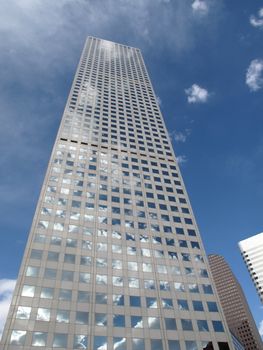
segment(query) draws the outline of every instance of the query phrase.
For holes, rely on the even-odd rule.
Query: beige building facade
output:
[[[86,42],[68,99],[38,202],[1,344],[1,350],[62,349],[119,350],[198,350],[203,349],[226,350],[233,349],[230,336],[211,277],[204,249],[171,143],[140,50],[127,46],[95,38],[89,37]]]

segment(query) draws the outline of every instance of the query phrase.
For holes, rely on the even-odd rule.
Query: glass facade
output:
[[[230,337],[212,284],[202,243],[178,166],[160,110],[139,49],[89,37],[86,42],[65,109],[38,203],[2,341],[2,350],[45,348],[107,350],[159,350],[232,349]]]

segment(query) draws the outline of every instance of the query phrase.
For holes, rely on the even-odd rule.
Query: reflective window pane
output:
[[[85,303],[89,302],[89,298],[90,296],[89,292],[83,291],[78,291],[78,296],[77,301],[81,303]]]
[[[127,349],[126,344],[126,338],[118,337],[113,337],[113,349],[116,350],[125,350]]]
[[[103,327],[107,326],[107,314],[103,313],[96,313],[95,316],[95,324],[98,326],[105,326]]]
[[[107,294],[101,293],[96,293],[95,303],[98,304],[107,304]]]
[[[143,320],[141,316],[131,316],[131,327],[134,328],[143,328]]]
[[[177,329],[176,324],[176,320],[173,318],[165,318],[165,326],[167,330],[175,330]]]
[[[80,324],[84,324],[86,325],[88,324],[89,314],[90,313],[86,312],[77,311],[76,314],[76,323]]]
[[[34,297],[35,289],[35,287],[33,286],[28,285],[24,285],[22,290],[22,294],[20,295],[27,297]]]
[[[13,330],[11,335],[10,342],[11,345],[18,345],[23,346],[25,343],[26,331],[17,330]]]
[[[62,275],[61,277],[62,281],[73,281],[74,277],[74,272],[72,271],[68,271],[64,270],[62,271]]]
[[[73,349],[87,349],[88,343],[88,339],[86,335],[75,335],[74,338],[73,345]]]
[[[182,329],[186,331],[191,331],[193,330],[192,321],[189,319],[181,319]]]
[[[169,350],[181,350],[179,341],[175,340],[168,340],[168,344]]]
[[[125,316],[123,315],[113,315],[113,326],[116,327],[125,327]]]
[[[198,350],[198,349],[197,345],[195,341],[185,341],[186,350]]]
[[[151,350],[163,350],[162,340],[158,339],[151,339]]]
[[[113,303],[114,305],[123,306],[124,304],[124,295],[120,294],[118,295],[113,295]]]
[[[154,329],[160,329],[160,321],[158,317],[148,317],[148,324],[149,328]]]
[[[207,332],[209,331],[208,326],[208,324],[206,320],[197,320],[197,322],[198,330],[203,332]]]
[[[46,346],[47,340],[47,333],[43,332],[33,332],[32,341],[32,346]]]
[[[220,321],[212,321],[213,327],[215,332],[224,332],[224,328],[222,322]]]
[[[177,301],[179,310],[189,310],[189,308],[187,300],[182,299],[178,299]]]
[[[17,310],[16,318],[19,319],[28,319],[30,318],[31,308],[32,307],[29,307],[19,306]]]
[[[52,280],[56,279],[57,271],[55,270],[56,269],[46,268],[44,272],[44,278],[48,279],[52,279]]]
[[[208,310],[211,312],[218,312],[218,310],[217,303],[215,302],[207,302]]]
[[[141,305],[141,300],[139,296],[130,296],[130,306],[135,307],[140,307]]]
[[[72,297],[72,291],[67,289],[60,289],[59,296],[59,300],[71,301]]]
[[[50,310],[45,308],[38,308],[37,315],[36,319],[40,321],[42,321],[49,322],[50,320]]]
[[[67,334],[59,333],[55,333],[53,339],[53,347],[66,348],[67,346]]]
[[[70,312],[67,310],[58,310],[57,312],[56,321],[60,323],[69,323]]]
[[[94,339],[93,350],[106,350],[108,349],[107,344],[107,337],[103,336],[95,336]]]
[[[132,350],[145,350],[145,344],[144,339],[138,338],[133,338],[132,341]]]
[[[31,277],[37,277],[39,273],[39,267],[28,266],[27,270],[26,271],[26,276]]]
[[[193,300],[192,302],[193,304],[194,311],[202,311],[204,310],[203,306],[202,301]]]
[[[146,302],[147,308],[156,308],[158,307],[157,303],[157,299],[155,298],[150,297],[146,297]]]
[[[43,288],[42,288],[40,297],[42,298],[51,299],[53,298],[54,293],[54,289],[52,288],[45,287]]]

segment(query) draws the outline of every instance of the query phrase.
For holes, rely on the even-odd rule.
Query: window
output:
[[[224,328],[222,322],[220,321],[212,321],[212,324],[215,332],[224,332]]]
[[[125,327],[125,316],[123,315],[113,315],[113,326],[116,327]]]
[[[22,296],[29,297],[34,297],[35,289],[35,287],[33,286],[28,285],[24,285],[22,291]]]
[[[67,348],[67,334],[59,333],[55,333],[53,339],[53,347],[66,348]]]
[[[116,350],[126,350],[126,338],[120,337],[113,337],[113,349]]]
[[[42,308],[38,308],[37,315],[36,319],[40,321],[42,321],[49,322],[50,320],[50,309]]]
[[[94,337],[94,341],[93,348],[91,349],[96,350],[107,349],[107,337],[103,336],[96,336]]]
[[[54,290],[53,288],[45,287],[43,288],[42,288],[41,292],[40,297],[46,299],[52,299],[54,294]]]
[[[157,317],[148,317],[148,325],[150,329],[160,329],[160,319]]]
[[[177,301],[179,310],[189,310],[189,308],[187,300],[182,299],[178,299]]]
[[[145,348],[145,344],[144,339],[138,338],[133,338],[132,341],[132,350],[144,350]]]
[[[130,296],[130,306],[135,307],[140,307],[141,305],[141,300],[139,296]]]
[[[32,346],[46,346],[47,338],[47,333],[45,332],[33,332],[32,341]]]
[[[177,329],[176,324],[176,320],[172,318],[165,318],[165,326],[167,330],[175,330]]]
[[[18,319],[22,319],[26,320],[30,318],[31,308],[32,307],[19,306],[17,310],[16,317]]]
[[[206,320],[197,320],[197,322],[198,330],[203,332],[207,332],[209,331],[208,324]]]
[[[97,326],[101,326],[106,327],[107,325],[107,314],[101,313],[96,313],[95,316],[95,323]]]
[[[76,335],[74,336],[73,349],[87,349],[88,343],[88,339],[86,335]]]
[[[205,284],[202,285],[204,293],[207,294],[213,294],[213,291],[211,285]]]
[[[131,316],[131,327],[134,328],[143,328],[143,320],[141,316]]]
[[[181,319],[182,329],[186,331],[191,331],[193,330],[192,321],[189,319]]]
[[[216,302],[207,302],[208,310],[211,312],[218,312],[218,308]]]
[[[57,312],[56,321],[60,323],[69,323],[69,316],[70,312],[67,310],[58,310]]]
[[[162,341],[163,340],[157,339],[151,339],[151,350],[163,350]]]
[[[168,344],[169,350],[178,350],[182,349],[180,347],[179,341],[175,340],[168,340]]]
[[[79,324],[87,325],[88,324],[89,314],[88,312],[77,311],[76,314],[76,323]]]
[[[186,350],[198,350],[198,349],[197,345],[195,341],[185,341]]]
[[[194,311],[204,311],[204,310],[203,306],[202,301],[200,301],[194,300],[193,302],[192,300],[193,306]]]
[[[11,334],[10,343],[11,345],[15,345],[22,346],[25,344],[25,338],[27,333],[26,331],[18,330],[13,330]]]

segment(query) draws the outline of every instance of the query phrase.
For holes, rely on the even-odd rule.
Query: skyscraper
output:
[[[239,246],[242,256],[247,267],[253,282],[256,288],[261,301],[263,303],[263,233],[255,235],[239,242]]]
[[[233,334],[243,345],[245,350],[255,350],[263,349],[263,344],[254,320],[242,289],[240,285],[229,266],[223,257],[219,255],[211,254],[208,258],[213,278],[215,282],[216,288],[227,323],[230,330]]]
[[[89,37],[85,45],[65,109],[38,203],[2,340],[2,350],[43,348],[83,349],[102,350],[108,349],[123,350],[194,350],[205,349],[226,350],[232,348],[231,339],[212,284],[203,246],[163,119],[139,49]]]

